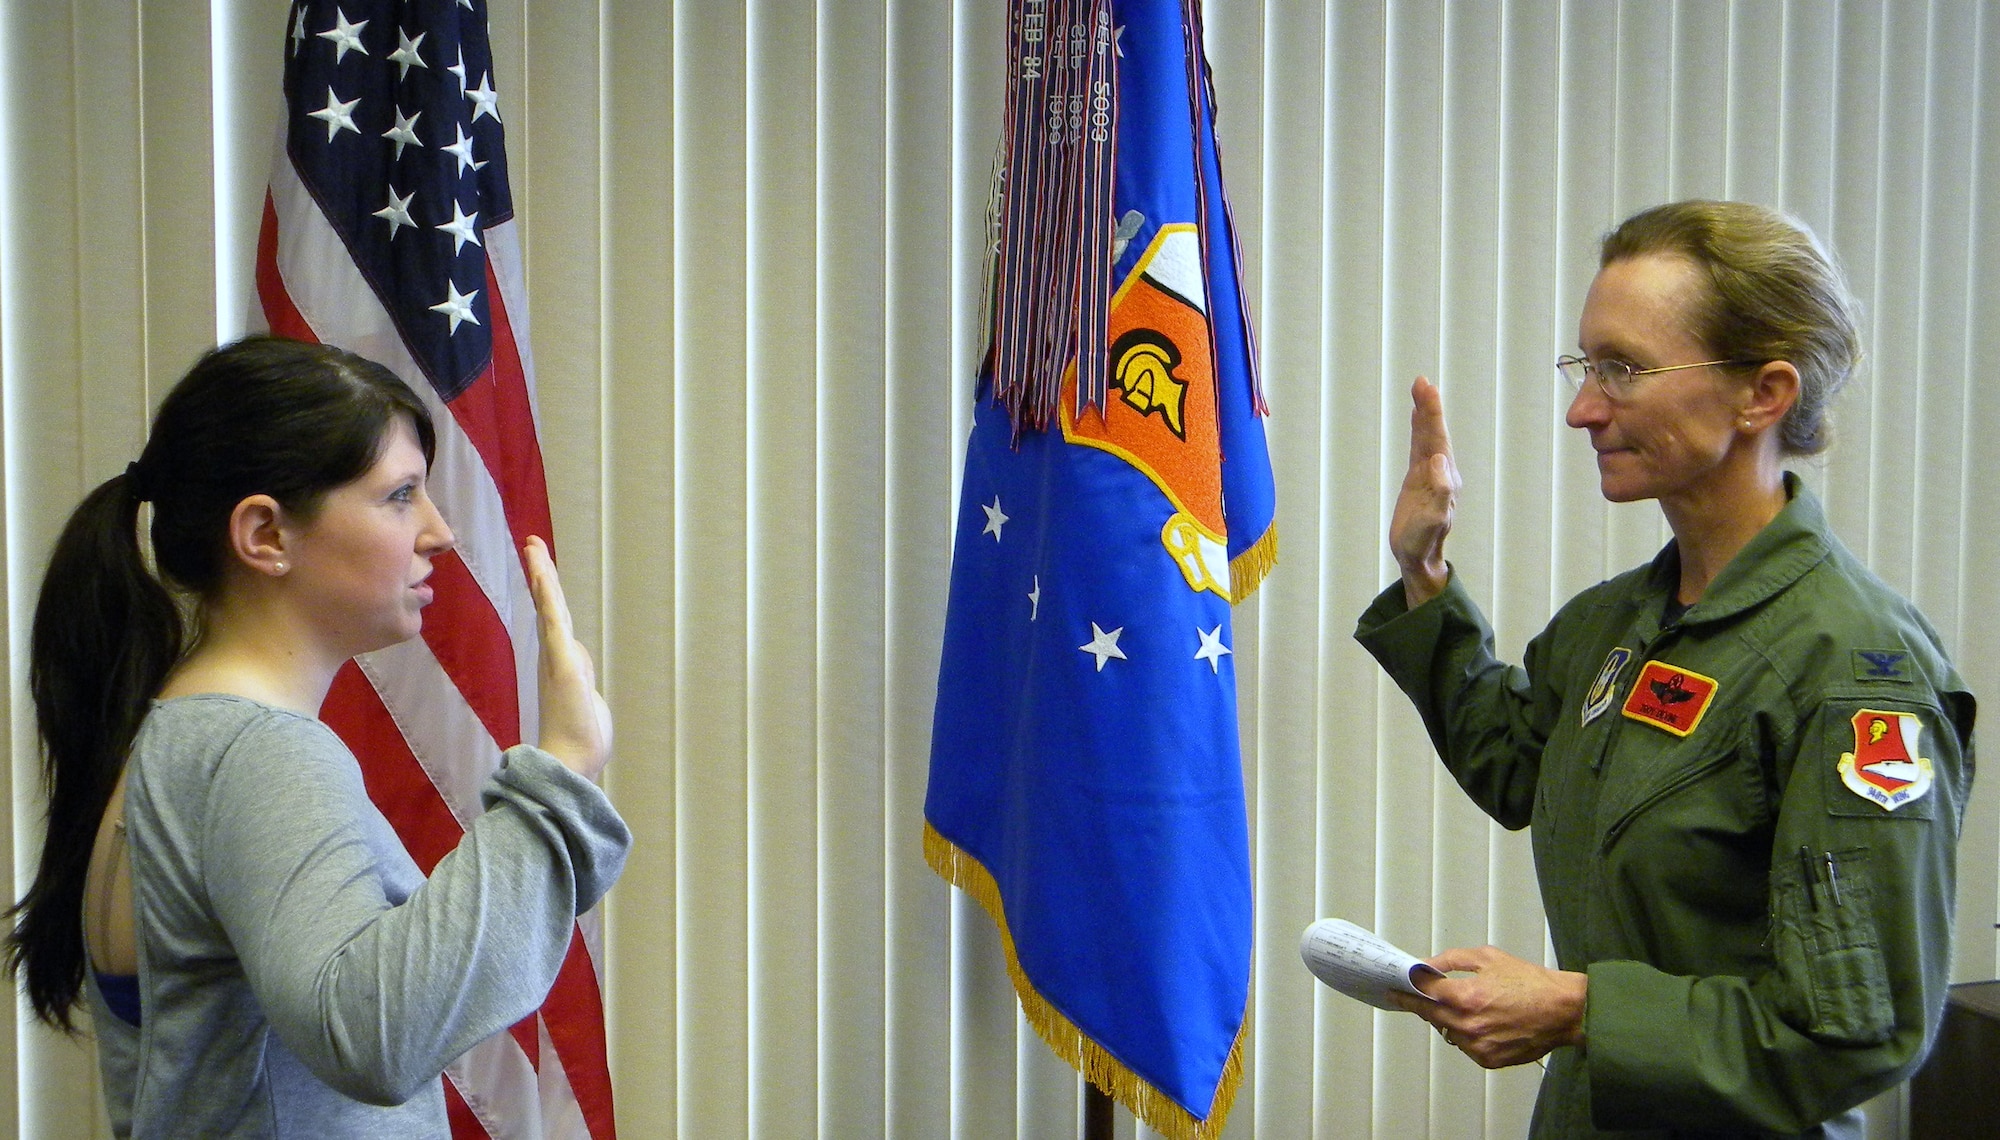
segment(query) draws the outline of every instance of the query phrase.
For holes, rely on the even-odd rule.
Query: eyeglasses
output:
[[[1637,378],[1655,374],[1702,367],[1721,366],[1745,366],[1761,362],[1746,360],[1716,360],[1638,370],[1627,362],[1617,359],[1594,360],[1566,354],[1556,361],[1557,371],[1573,392],[1580,390],[1587,377],[1594,375],[1607,396],[1613,399],[1621,399],[1629,395]]]

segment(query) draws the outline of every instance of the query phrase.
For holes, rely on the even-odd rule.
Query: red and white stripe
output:
[[[273,169],[258,246],[256,277],[260,305],[251,322],[284,336],[336,345],[387,365],[427,402],[438,431],[429,490],[457,538],[457,551],[434,561],[434,595],[421,638],[366,656],[342,671],[321,714],[359,756],[370,793],[425,873],[458,843],[465,826],[480,813],[479,792],[506,745],[537,738],[535,617],[519,549],[530,533],[553,540],[534,411],[534,384],[516,228],[512,220],[481,232],[489,263],[487,284],[494,345],[493,362],[472,386],[447,405],[420,372],[388,316],[285,155],[281,141]],[[568,957],[540,1013],[477,1047],[446,1069],[446,1095],[456,1139],[609,1138],[615,1136],[601,994],[601,915],[595,908],[579,920]]]

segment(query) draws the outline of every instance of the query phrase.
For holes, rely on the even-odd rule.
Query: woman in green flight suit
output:
[[[1533,824],[1533,844],[1558,970],[1490,948],[1445,950],[1430,962],[1455,976],[1426,985],[1436,1002],[1404,1002],[1479,1064],[1492,1068],[1548,1058],[1533,1137],[1861,1136],[1860,1102],[1911,1074],[1934,1038],[1948,983],[1957,834],[1972,775],[1973,701],[1922,615],[1861,565],[1830,531],[1818,502],[1782,461],[1824,449],[1826,408],[1858,358],[1852,304],[1841,277],[1809,233],[1775,212],[1741,203],[1681,202],[1638,213],[1607,236],[1580,321],[1579,352],[1557,363],[1576,391],[1566,422],[1588,433],[1607,500],[1657,499],[1675,537],[1654,560],[1571,599],[1513,667],[1494,659],[1491,631],[1443,559],[1459,484],[1437,390],[1421,377],[1413,387],[1411,459],[1389,535],[1402,575],[1361,617],[1356,635],[1413,700],[1452,775],[1483,809],[1509,828]]]

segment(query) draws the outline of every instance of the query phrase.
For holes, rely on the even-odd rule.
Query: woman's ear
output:
[[[1788,361],[1770,361],[1761,365],[1757,373],[1751,380],[1747,393],[1748,399],[1740,414],[1740,420],[1746,429],[1759,432],[1779,423],[1795,404],[1799,393],[1799,377],[1796,367]]]
[[[273,577],[283,576],[290,568],[290,548],[295,536],[282,505],[269,495],[257,494],[240,501],[232,511],[229,519],[228,536],[233,557],[254,572]]]

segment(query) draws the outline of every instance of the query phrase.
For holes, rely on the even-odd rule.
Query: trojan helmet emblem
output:
[[[1135,467],[1166,497],[1169,516],[1160,532],[1164,552],[1175,561],[1190,589],[1230,597],[1231,585],[1220,472],[1221,455],[1211,335],[1204,309],[1206,290],[1198,228],[1190,223],[1163,224],[1129,271],[1114,298],[1107,334],[1106,387],[1102,401],[1078,408],[1075,368],[1067,369],[1059,409],[1066,442],[1102,450]]]
[[[1119,390],[1125,403],[1142,415],[1158,414],[1177,438],[1185,440],[1184,413],[1187,382],[1173,373],[1181,362],[1181,355],[1171,340],[1159,331],[1137,327],[1125,333],[1112,346],[1109,385]]]

